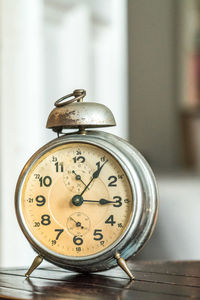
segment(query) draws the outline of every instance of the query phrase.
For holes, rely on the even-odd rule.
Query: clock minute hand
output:
[[[90,181],[85,187],[80,195],[81,196],[82,196],[89,186],[94,179],[93,175],[92,178]]]
[[[85,187],[81,194],[80,195],[82,196],[89,186],[94,179],[98,178],[100,173],[102,169],[105,164],[105,162],[106,164],[108,160],[107,160],[100,166],[98,162],[97,166],[97,170],[94,172],[90,181]]]

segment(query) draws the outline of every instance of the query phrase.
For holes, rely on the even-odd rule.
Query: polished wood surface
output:
[[[142,300],[146,299],[151,300],[161,300],[200,299],[200,261],[157,262],[139,262],[135,263],[129,261],[129,266],[135,276],[135,280],[130,282],[125,273],[119,267],[106,272],[102,272],[97,274],[78,274],[54,267],[42,268],[37,268],[29,279],[25,278],[24,275],[27,269],[23,268],[15,269],[0,269],[0,299],[43,299],[47,300],[58,299],[66,299],[71,300],[75,299],[84,300],[126,300],[133,299]]]

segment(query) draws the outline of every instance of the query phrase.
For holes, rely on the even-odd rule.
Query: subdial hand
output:
[[[75,176],[75,179],[81,181],[86,187],[86,185],[83,181],[80,175],[76,174],[76,173],[73,169],[72,172]]]
[[[107,162],[109,160],[106,160],[100,167],[100,163],[98,161],[97,166],[97,170],[94,172],[90,181],[85,187],[81,194],[80,195],[81,197],[88,188],[94,179],[98,178],[101,171],[103,167]]]
[[[84,228],[81,224],[81,222],[77,222],[74,218],[73,220],[73,217],[70,217],[71,220],[75,222],[76,226],[77,227],[81,227],[81,229],[85,229]]]

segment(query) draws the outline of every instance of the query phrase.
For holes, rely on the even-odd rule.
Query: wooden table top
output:
[[[118,267],[109,271],[92,274],[78,274],[55,267],[39,268],[35,270],[30,279],[25,279],[24,274],[27,269],[21,268],[0,269],[0,299],[41,299],[50,300],[54,299],[83,300],[127,300],[131,299],[144,300],[161,300],[200,299],[200,261],[150,262],[129,262],[129,266],[135,276],[135,280],[130,282],[125,273]]]

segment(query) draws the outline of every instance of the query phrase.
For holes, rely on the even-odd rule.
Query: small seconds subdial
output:
[[[75,236],[82,236],[86,234],[90,229],[90,221],[89,217],[85,214],[80,212],[73,213],[75,214],[70,215],[67,221],[67,228],[69,232]]]

